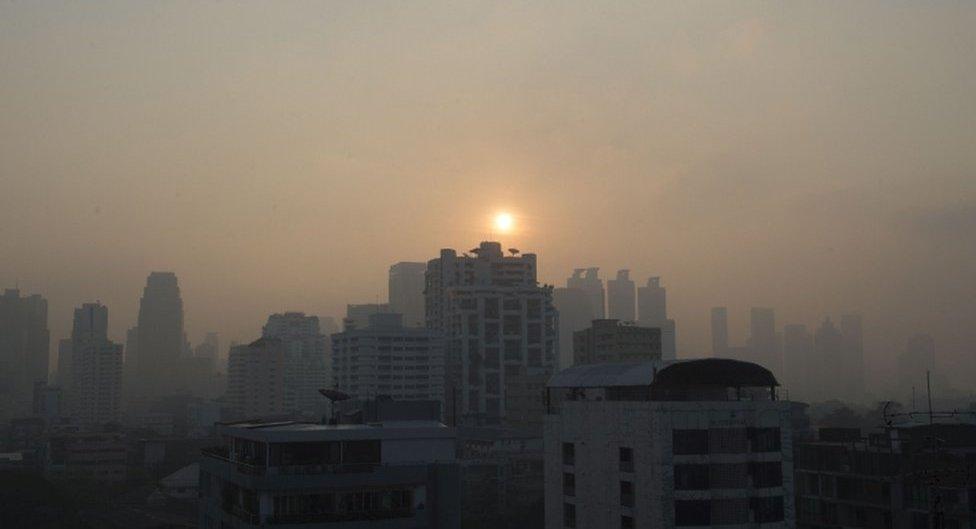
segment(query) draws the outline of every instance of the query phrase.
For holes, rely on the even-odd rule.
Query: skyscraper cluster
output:
[[[635,322],[642,327],[659,329],[661,337],[661,352],[664,360],[672,360],[676,358],[677,345],[674,319],[668,318],[666,290],[662,285],[659,277],[650,277],[645,285],[638,288],[630,276],[630,271],[625,269],[618,271],[615,278],[606,281],[606,290],[599,275],[599,267],[577,268],[566,282],[566,286],[554,289],[554,300],[560,315],[560,364],[564,367],[573,365],[573,333],[588,328],[592,321],[606,318],[623,322]]]

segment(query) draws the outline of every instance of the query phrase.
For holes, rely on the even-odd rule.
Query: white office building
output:
[[[484,424],[496,424],[512,416],[519,423],[515,428],[534,421],[541,427],[542,399],[508,398],[510,387],[519,395],[542,395],[546,378],[553,373],[557,364],[558,338],[558,314],[552,303],[552,287],[538,285],[536,254],[521,254],[514,248],[505,256],[499,242],[482,242],[479,247],[459,256],[455,250],[445,249],[427,265],[426,296],[426,316],[428,328],[446,338],[446,417]]]
[[[394,313],[370,314],[366,328],[353,328],[333,335],[333,371],[337,388],[355,398],[367,400],[386,395],[396,400],[435,400],[444,404],[444,352],[442,340],[425,328],[404,327],[401,314]]]
[[[547,529],[614,529],[724,526],[730,528],[762,527],[775,529],[795,527],[790,402],[777,400],[775,377],[767,369],[751,363],[719,358],[662,363],[657,362],[574,366],[555,375],[547,385],[545,431],[545,514]]]

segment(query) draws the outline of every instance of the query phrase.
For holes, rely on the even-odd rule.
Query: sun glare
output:
[[[514,219],[511,214],[502,212],[495,215],[493,223],[495,229],[500,232],[505,233],[510,232],[514,226]]]

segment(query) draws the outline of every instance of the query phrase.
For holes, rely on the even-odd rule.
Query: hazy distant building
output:
[[[326,403],[317,390],[331,387],[331,362],[329,356],[329,339],[320,332],[318,318],[299,312],[288,312],[281,314],[271,314],[262,330],[262,337],[280,340],[285,352],[285,363],[283,405],[285,410],[297,416],[320,416]]]
[[[13,417],[30,415],[33,408],[34,383],[39,382],[46,383],[48,378],[48,363],[50,339],[47,323],[47,300],[39,295],[21,297],[19,289],[6,289],[0,297],[0,421],[5,421]]]
[[[319,316],[320,324],[320,329],[323,334],[328,337],[335,333],[340,332],[340,327],[336,322],[335,318],[327,316]]]
[[[859,403],[864,397],[864,368],[863,324],[861,316],[856,314],[845,314],[840,317],[841,345],[843,358],[841,367],[842,375],[845,380],[846,391],[840,396],[846,400]]]
[[[152,272],[148,277],[140,303],[138,319],[135,380],[131,382],[134,390],[149,398],[175,393],[182,383],[179,378],[182,358],[186,347],[184,334],[183,305],[176,275],[171,272]]]
[[[68,405],[72,417],[82,424],[91,425],[102,425],[120,420],[123,376],[123,346],[110,341],[107,334],[108,322],[108,308],[98,303],[87,303],[75,309],[70,350],[70,382],[67,387]]]
[[[913,387],[918,395],[923,395],[926,390],[926,374],[936,370],[936,347],[934,338],[928,334],[915,334],[908,339],[904,350],[897,358],[897,373],[898,393],[903,396],[910,396],[913,392]]]
[[[814,339],[804,324],[791,324],[785,326],[783,330],[783,378],[791,400],[806,400],[812,395],[820,369],[816,360],[814,349]]]
[[[588,327],[595,318],[590,298],[585,291],[577,288],[555,288],[553,292],[553,303],[559,314],[559,366],[563,368],[573,365],[573,333]]]
[[[357,399],[367,400],[382,396],[390,397],[396,400],[434,400],[444,404],[444,350],[442,340],[426,328],[407,327],[402,324],[402,315],[394,313],[371,314],[367,327],[347,330],[332,336],[332,359],[335,387]]]
[[[631,362],[661,361],[662,355],[661,328],[639,326],[633,323],[610,319],[593,320],[591,327],[574,333],[573,347],[574,351],[574,365]]]
[[[538,286],[536,254],[520,254],[514,248],[507,257],[498,242],[483,242],[470,253],[459,256],[455,250],[443,249],[439,257],[428,262],[426,277],[426,326],[446,339],[446,415],[451,418],[464,418],[474,422],[497,423],[508,416],[506,395],[510,385],[524,390],[527,384],[543,382],[534,391],[540,400],[545,378],[555,370],[558,345],[558,314],[552,303],[552,286]]]
[[[705,527],[789,529],[794,526],[793,450],[790,402],[778,399],[776,379],[767,369],[755,364],[725,359],[703,359],[662,364],[655,362],[574,366],[553,376],[547,388],[544,442],[545,458],[545,528],[550,529],[576,529]]]
[[[71,364],[72,360],[71,355],[72,341],[69,337],[58,341],[58,357],[55,384],[63,388],[67,388],[71,382]]]
[[[615,279],[611,279],[607,281],[607,297],[608,319],[614,319],[624,321],[636,321],[636,311],[635,284],[629,277],[629,270],[623,269],[618,271]]]
[[[769,369],[776,374],[780,374],[782,363],[780,357],[780,349],[776,332],[774,309],[753,307],[750,314],[750,328],[749,345],[751,360]]]
[[[810,378],[816,386],[811,389],[811,398],[816,400],[841,399],[846,390],[844,380],[836,375],[843,368],[844,362],[842,345],[843,341],[842,334],[830,318],[826,318],[814,333],[814,358],[816,363],[814,368],[810,370]]]
[[[661,329],[662,355],[664,360],[672,360],[676,358],[676,336],[675,323],[673,319],[668,318],[666,299],[666,289],[661,285],[659,277],[649,277],[646,286],[638,288],[637,300],[638,304],[638,323],[644,327],[655,327]]]
[[[398,262],[390,267],[389,274],[389,306],[390,312],[403,314],[403,325],[410,327],[425,327],[424,296],[426,263],[420,262]]]
[[[716,357],[727,357],[729,353],[728,314],[726,307],[713,307],[710,314],[711,326],[712,356]]]
[[[370,315],[391,312],[389,303],[376,303],[374,304],[347,304],[346,316],[343,321],[343,329],[347,330],[351,328],[362,328],[368,326]]]
[[[575,269],[572,276],[567,279],[567,288],[580,290],[584,292],[590,301],[592,315],[589,319],[602,319],[606,318],[606,301],[603,281],[598,277],[599,268],[595,267]]]
[[[213,370],[216,370],[216,366],[220,363],[219,338],[217,332],[207,332],[203,341],[194,348],[194,357],[200,359],[204,360],[210,365]]]
[[[225,400],[234,419],[255,419],[284,416],[290,411],[286,405],[285,393],[286,349],[283,341],[277,338],[263,337],[247,345],[233,346],[230,350],[228,361],[228,385]]]

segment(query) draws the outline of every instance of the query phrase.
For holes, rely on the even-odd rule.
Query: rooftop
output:
[[[303,422],[276,422],[272,423],[250,422],[243,422],[218,425],[219,434],[245,439],[282,442],[293,442],[323,440],[384,439],[451,438],[455,436],[454,430],[437,421],[425,420],[402,420],[363,424],[326,424]]]

